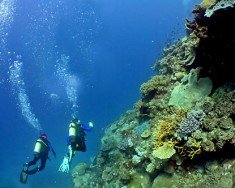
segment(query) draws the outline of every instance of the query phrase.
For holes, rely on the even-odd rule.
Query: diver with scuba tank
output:
[[[77,151],[86,152],[86,148],[85,139],[86,134],[85,131],[91,131],[93,128],[93,124],[94,123],[90,122],[87,124],[82,124],[80,120],[79,120],[75,117],[74,116],[70,124],[69,125],[69,134],[67,143],[68,147],[68,152],[65,156],[62,163],[59,168],[59,171],[68,173],[69,171],[72,159],[75,155]]]
[[[44,169],[46,164],[47,159],[49,159],[48,155],[50,150],[51,150],[54,156],[55,157],[56,157],[56,153],[52,147],[49,140],[48,139],[46,134],[45,133],[41,133],[35,144],[34,151],[34,159],[31,161],[27,163],[25,163],[22,171],[20,176],[20,180],[22,183],[26,183],[27,181],[27,176],[30,175],[34,174]],[[36,164],[40,158],[41,162],[41,165],[30,170],[29,169],[30,166],[36,165]]]

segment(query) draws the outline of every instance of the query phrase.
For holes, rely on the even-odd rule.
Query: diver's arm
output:
[[[93,124],[92,122],[88,122],[87,124],[81,124],[80,126],[83,130],[87,131],[91,131],[92,130],[94,125]]]
[[[55,150],[51,147],[51,150],[55,158],[56,158],[56,154]]]
[[[55,158],[56,158],[56,153],[52,146],[50,142],[49,143],[49,147],[51,150]]]

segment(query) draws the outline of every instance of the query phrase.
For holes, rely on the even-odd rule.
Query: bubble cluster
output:
[[[6,51],[5,46],[6,46],[6,42],[8,35],[8,30],[11,25],[13,21],[13,16],[15,8],[15,0],[2,0],[0,3],[0,57],[4,55],[5,54],[1,54]]]
[[[29,99],[27,95],[25,87],[25,83],[23,79],[22,70],[23,64],[20,60],[20,57],[18,57],[17,60],[13,61],[9,68],[9,76],[11,84],[12,84],[13,90],[17,95],[18,99],[18,106],[21,110],[22,115],[31,126],[38,130],[42,130],[39,122],[37,118],[33,112],[32,113],[32,108],[31,108]]]
[[[68,64],[70,60],[69,56],[63,55],[61,55],[61,57],[58,61],[57,59],[56,70],[56,74],[62,83],[65,88],[68,100],[72,105],[72,107],[73,113],[77,114],[76,113],[78,105],[77,102],[78,98],[77,97],[78,93],[78,89],[79,81],[76,75],[71,74],[69,71],[69,69]]]

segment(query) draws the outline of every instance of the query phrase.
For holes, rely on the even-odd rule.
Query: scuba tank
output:
[[[76,124],[72,123],[71,123],[69,127],[69,136],[76,136]]]
[[[41,145],[40,141],[37,140],[37,141],[34,148],[34,152],[36,153],[40,153],[42,148],[42,143]]]
[[[48,148],[48,152],[50,149],[50,145],[49,144],[51,143],[43,141],[40,137],[36,142],[34,149],[35,154],[36,153],[40,153],[46,151]]]

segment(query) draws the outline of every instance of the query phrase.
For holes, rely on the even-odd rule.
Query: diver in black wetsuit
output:
[[[70,164],[71,166],[72,159],[75,155],[77,151],[86,152],[86,148],[85,139],[86,134],[85,131],[91,131],[93,128],[93,124],[94,123],[90,122],[87,124],[82,124],[78,119],[74,117],[69,125],[69,135],[67,143],[68,147],[68,152],[65,156],[63,161],[59,168],[59,171],[64,172],[69,172]]]
[[[48,158],[49,151],[51,150],[54,156],[56,157],[56,154],[49,141],[46,134],[42,133],[38,139],[37,139],[34,150],[34,158],[33,160],[29,162],[24,164],[24,168],[23,171],[27,174],[31,175],[44,169],[46,164],[46,162]],[[39,159],[41,160],[41,165],[38,167],[32,168],[34,169],[29,170],[29,167],[36,164]]]
[[[77,118],[73,119],[71,124],[69,126],[69,135],[67,145],[68,145],[69,151],[68,156],[70,152],[72,154],[71,157],[71,158],[75,156],[76,151],[79,151],[86,152],[86,148],[85,139],[86,134],[84,130],[84,129],[81,128],[82,124],[81,123]]]

